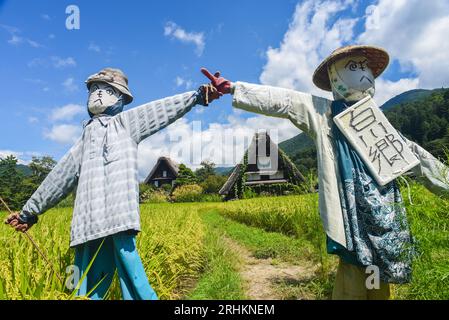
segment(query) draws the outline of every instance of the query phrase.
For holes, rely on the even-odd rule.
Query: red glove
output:
[[[220,77],[220,72],[216,72],[214,76],[205,68],[201,68],[201,72],[210,80],[212,85],[222,94],[227,94],[231,93],[231,90],[232,82],[222,77]]]
[[[28,224],[21,221],[18,213],[12,213],[14,214],[10,214],[5,221],[5,224],[8,224],[17,231],[24,232],[28,231],[31,227],[32,226]]]
[[[208,106],[210,102],[211,102],[220,98],[223,94],[216,89],[212,84],[205,84],[200,87],[204,101],[201,103],[200,101],[200,104],[204,106]]]

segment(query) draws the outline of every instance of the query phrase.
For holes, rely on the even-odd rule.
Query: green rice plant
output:
[[[184,204],[146,204],[141,207],[142,230],[137,242],[138,249],[151,284],[161,299],[173,299],[181,297],[185,291],[182,284],[197,276],[203,267],[204,262],[203,249],[204,227],[197,211],[199,207],[194,205]]]
[[[412,279],[409,284],[401,286],[395,286],[395,293],[394,297],[397,299],[449,299],[449,201],[433,194],[422,186],[416,183],[410,183],[412,203],[406,200],[406,207],[412,234],[415,239],[417,248],[418,254],[414,261],[413,268]],[[402,188],[404,198],[406,198],[407,188]]]
[[[138,248],[148,276],[152,285],[161,299],[174,299],[181,296],[183,281],[189,278],[196,278],[203,266],[204,261],[203,252],[203,240],[204,234],[202,221],[198,215],[195,206],[180,207],[176,205],[164,204],[148,204],[142,206],[141,214],[142,226],[142,231],[137,240]],[[2,225],[0,229],[0,299],[69,299],[73,297],[72,292],[66,288],[58,280],[26,239],[9,227]],[[63,276],[67,267],[73,263],[75,251],[69,248],[71,208],[56,208],[41,216],[39,223],[29,231],[54,264],[56,271]],[[115,281],[108,294],[112,298],[120,298],[120,289]],[[2,217],[7,217],[5,212]]]
[[[171,196],[171,199],[175,202],[200,202],[203,194],[203,188],[200,186],[195,184],[192,184],[188,185],[183,185],[176,188],[173,192]]]
[[[323,229],[318,211],[318,194],[306,194],[302,195],[279,197],[272,197],[242,200],[229,202],[224,204],[220,207],[220,212],[226,217],[245,224],[263,229],[272,232],[279,232],[298,239],[314,248],[316,257],[321,263],[323,268],[328,269],[328,263],[325,245],[325,234]]]
[[[336,259],[326,254],[325,237],[318,211],[318,194],[308,194],[295,196],[267,197],[226,202],[214,202],[142,204],[141,209],[142,232],[137,236],[137,247],[151,284],[161,299],[177,299],[185,297],[204,299],[215,297],[238,299],[242,297],[239,287],[239,280],[235,272],[234,257],[226,252],[226,246],[221,243],[221,232],[249,248],[256,257],[264,258],[268,257],[290,261],[301,258],[321,264],[321,271],[316,274],[316,281],[309,282],[317,296],[326,296],[330,289],[332,275],[335,270]],[[411,284],[394,287],[394,299],[449,299],[449,201],[434,195],[417,183],[410,183],[413,205],[407,199],[407,188],[402,187],[412,233],[416,241],[419,254],[415,259]],[[30,244],[27,239],[8,226],[0,225],[0,299],[70,299],[73,292],[64,287]],[[69,248],[70,223],[72,208],[55,208],[40,217],[39,223],[31,229],[30,233],[46,253],[59,274],[64,275],[67,267],[73,263],[74,251]],[[108,294],[108,299],[117,299],[121,297],[119,284],[116,275]],[[1,217],[6,217],[6,212],[0,212]],[[223,286],[228,281],[229,287]]]

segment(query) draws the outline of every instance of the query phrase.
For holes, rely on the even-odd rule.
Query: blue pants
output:
[[[81,286],[77,294],[79,296],[85,296],[99,283],[98,287],[90,294],[90,299],[97,300],[103,299],[112,282],[115,271],[117,269],[120,282],[123,300],[157,300],[158,298],[155,292],[150,285],[136,247],[135,233],[124,232],[85,243],[75,247],[75,265],[79,268],[80,274],[80,279],[85,272],[90,262],[104,239],[104,242],[97,256]]]

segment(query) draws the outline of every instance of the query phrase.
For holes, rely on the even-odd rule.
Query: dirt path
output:
[[[246,295],[248,299],[255,300],[301,299],[315,299],[312,295],[305,290],[301,290],[301,283],[307,283],[313,276],[316,268],[312,265],[295,265],[282,262],[278,263],[271,259],[258,259],[253,256],[249,250],[230,238],[226,237],[225,240],[230,249],[240,257],[241,261],[241,269],[240,273],[245,285]]]

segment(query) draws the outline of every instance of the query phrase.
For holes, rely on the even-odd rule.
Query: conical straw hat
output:
[[[350,56],[365,56],[368,60],[368,66],[371,70],[375,78],[381,75],[388,65],[389,63],[389,54],[383,49],[378,47],[366,45],[353,45],[342,47],[336,50],[320,64],[313,74],[313,82],[317,87],[326,91],[332,91],[328,71],[329,65],[340,59]]]

